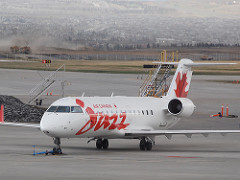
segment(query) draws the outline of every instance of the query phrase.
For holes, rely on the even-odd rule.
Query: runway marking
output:
[[[166,157],[175,158],[202,158],[200,157],[192,157],[180,156],[168,156]]]

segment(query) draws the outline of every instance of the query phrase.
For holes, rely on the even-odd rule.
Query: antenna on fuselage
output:
[[[115,96],[114,95],[114,92],[112,92],[111,97]]]
[[[81,97],[84,97],[85,96],[85,92],[83,92]]]

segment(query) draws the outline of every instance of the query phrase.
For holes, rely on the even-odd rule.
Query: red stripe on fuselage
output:
[[[126,113],[117,114],[113,114],[112,116],[107,115],[109,114],[95,113],[93,109],[87,106],[86,111],[90,118],[87,122],[76,134],[76,135],[80,135],[85,133],[94,128],[94,131],[96,131],[100,129],[103,126],[104,129],[108,128],[108,130],[109,130],[119,129],[117,130],[125,129],[129,124],[130,123],[124,124],[126,119]],[[84,107],[84,102],[78,99],[76,99],[76,102],[79,106]],[[121,122],[117,124],[117,120],[120,119],[121,121]],[[112,121],[112,123],[109,122]],[[88,126],[89,124],[89,128]],[[94,127],[95,125],[95,129]]]
[[[85,105],[84,102],[79,99],[76,99],[76,105],[77,103],[80,107],[84,108]]]

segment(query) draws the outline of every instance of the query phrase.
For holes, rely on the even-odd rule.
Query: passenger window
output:
[[[70,112],[70,107],[68,106],[59,106],[56,111],[57,112]]]
[[[72,106],[71,108],[71,112],[74,113],[83,113],[83,111],[81,107],[79,106]]]
[[[57,106],[52,106],[46,111],[49,112],[55,112],[57,108]]]
[[[146,110],[147,116],[148,114],[148,110]]]
[[[151,110],[151,115],[153,115],[153,110]]]
[[[142,109],[142,113],[144,116],[144,111]]]

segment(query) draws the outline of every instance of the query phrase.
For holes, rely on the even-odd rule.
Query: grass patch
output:
[[[63,63],[66,65],[66,71],[75,72],[82,72],[103,73],[109,73],[132,74],[143,74],[147,73],[148,69],[143,69],[143,64],[151,64],[151,61],[127,61],[93,60],[52,60],[52,65],[48,68],[39,60],[32,60],[27,62],[0,62],[0,68],[15,69],[38,70],[43,70],[41,71],[48,70],[53,71],[60,67]],[[235,65],[226,66],[222,66],[202,67],[194,68],[194,74],[209,75],[240,75],[240,63]],[[209,61],[212,62],[214,61]],[[228,62],[230,61],[225,61]]]

